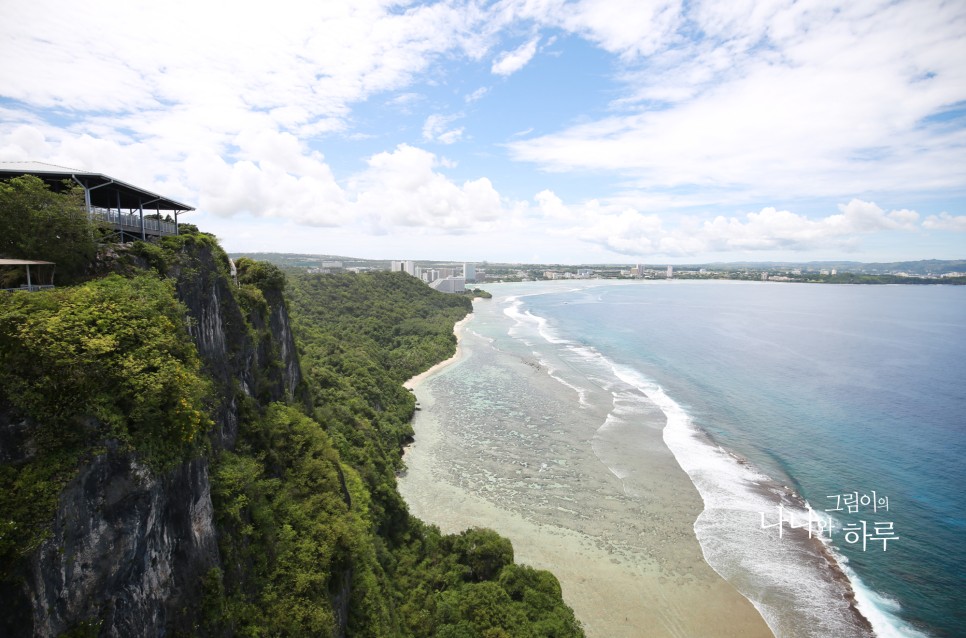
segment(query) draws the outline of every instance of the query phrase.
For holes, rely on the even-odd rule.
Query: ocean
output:
[[[634,479],[647,473],[632,453],[635,429],[659,423],[666,443],[699,492],[704,505],[693,526],[705,560],[754,604],[777,636],[860,635],[866,630],[842,602],[841,581],[848,578],[858,609],[879,636],[966,636],[966,607],[957,600],[966,583],[966,496],[966,286],[851,286],[675,280],[649,282],[544,282],[488,285],[495,298],[478,302],[468,331],[495,349],[530,361],[557,381],[574,414],[601,402],[606,417],[588,438],[597,459],[623,484],[624,497],[642,499]],[[438,392],[445,393],[448,375],[455,391],[474,395],[457,416],[493,457],[527,453],[527,441],[510,443],[518,452],[497,449],[494,419],[537,419],[538,409],[527,415],[485,390],[498,378],[475,378],[472,366],[440,374]],[[478,485],[469,458],[455,478],[483,495],[500,491],[500,465],[480,469]],[[504,503],[523,502],[524,485],[505,490]],[[525,507],[535,517],[540,507]]]

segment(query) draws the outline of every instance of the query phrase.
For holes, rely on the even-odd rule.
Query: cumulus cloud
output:
[[[897,200],[896,192],[962,192],[966,136],[955,109],[966,101],[965,5],[937,0],[858,3],[737,2],[662,0],[501,0],[491,3],[433,1],[415,3],[278,1],[268,13],[246,0],[234,7],[230,29],[219,6],[180,0],[159,4],[105,0],[89,7],[41,0],[0,6],[0,34],[5,62],[0,69],[0,159],[36,159],[103,172],[192,203],[225,221],[239,214],[316,226],[461,233],[513,223],[529,238],[564,229],[568,239],[628,255],[855,247],[863,235],[916,231],[964,231],[964,217],[943,213],[922,218],[914,209],[888,210],[850,195]],[[456,163],[399,141],[454,144],[450,156],[471,145],[469,117],[505,97],[499,83],[490,91],[448,74],[475,65],[504,78],[524,68],[560,34],[560,54],[578,37],[609,53],[608,104],[596,102],[585,112],[560,112],[561,131],[550,121],[507,121],[510,157],[549,172],[592,174],[597,198],[568,205],[549,188],[559,176],[552,174],[528,203],[501,197],[494,184],[524,179],[493,162],[492,146],[457,158],[471,179],[449,178]],[[816,196],[843,203],[819,218],[762,205]],[[373,124],[388,113],[399,119],[383,130]],[[693,211],[755,211],[713,217]],[[331,157],[348,160],[334,168]]]
[[[352,207],[356,214],[369,220],[375,230],[394,226],[417,227],[453,232],[484,228],[505,214],[500,196],[488,178],[483,177],[466,181],[461,185],[452,181],[437,170],[441,163],[434,154],[419,148],[403,144],[391,152],[378,153],[369,159],[367,171],[350,180],[350,189],[357,195]]]
[[[920,216],[917,212],[905,209],[886,212],[873,202],[868,202],[853,198],[849,203],[839,205],[840,214],[826,218],[825,223],[829,230],[842,234],[870,232],[880,230],[915,230]]]
[[[900,231],[913,232],[918,229],[919,214],[909,210],[885,211],[874,203],[856,199],[838,206],[840,212],[817,218],[812,218],[786,210],[768,207],[739,216],[718,216],[703,220],[697,215],[678,216],[671,225],[658,214],[646,214],[618,203],[593,200],[577,205],[568,206],[550,190],[536,194],[537,210],[552,222],[569,221],[567,235],[627,256],[660,255],[686,257],[710,253],[787,250],[796,251],[831,248],[839,250],[855,250],[859,236],[881,232]]]
[[[534,199],[537,203],[540,214],[545,218],[553,220],[573,221],[577,215],[570,207],[566,206],[560,198],[552,191],[548,189],[535,194]]]
[[[953,216],[947,212],[942,212],[938,215],[929,215],[923,222],[923,227],[930,230],[938,230],[960,232],[966,232],[966,215]]]
[[[520,70],[528,64],[536,54],[540,38],[534,38],[516,49],[502,54],[494,61],[491,67],[491,72],[497,75],[508,76]]]

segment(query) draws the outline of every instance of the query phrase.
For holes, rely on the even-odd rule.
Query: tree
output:
[[[89,219],[81,188],[73,187],[61,192],[52,192],[44,181],[34,176],[25,175],[0,182],[0,244],[0,257],[50,261],[55,263],[60,281],[72,282],[80,278],[95,256],[97,248],[96,240],[98,225]],[[5,281],[12,283],[23,276],[22,270],[5,274]]]
[[[513,550],[511,542],[491,529],[481,528],[472,528],[464,531],[455,539],[454,549],[457,553],[457,561],[469,567],[472,578],[476,581],[493,580],[505,566],[513,563]]]

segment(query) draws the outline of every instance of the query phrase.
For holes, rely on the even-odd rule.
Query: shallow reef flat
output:
[[[490,527],[513,540],[517,561],[553,571],[561,581],[566,602],[574,608],[589,637],[673,636],[769,636],[773,635],[753,605],[705,563],[692,526],[703,505],[700,496],[661,438],[666,417],[654,406],[636,405],[633,423],[613,416],[618,409],[610,392],[590,379],[570,386],[547,354],[516,349],[475,330],[476,323],[499,322],[498,307],[478,304],[477,317],[460,328],[460,354],[446,366],[411,383],[421,407],[414,420],[415,441],[406,451],[407,473],[399,479],[400,490],[415,515],[451,533],[473,526]]]

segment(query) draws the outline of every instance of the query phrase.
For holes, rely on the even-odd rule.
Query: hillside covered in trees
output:
[[[466,298],[438,293],[403,273],[287,276],[271,264],[239,258],[235,279],[227,256],[209,235],[192,232],[151,244],[101,247],[97,266],[76,267],[77,284],[48,291],[0,293],[0,599],[4,600],[1,635],[285,635],[494,637],[507,636],[581,636],[582,632],[551,573],[515,564],[509,541],[484,528],[447,536],[411,516],[395,487],[403,443],[410,438],[414,399],[401,382],[454,352],[453,323],[472,309]]]

